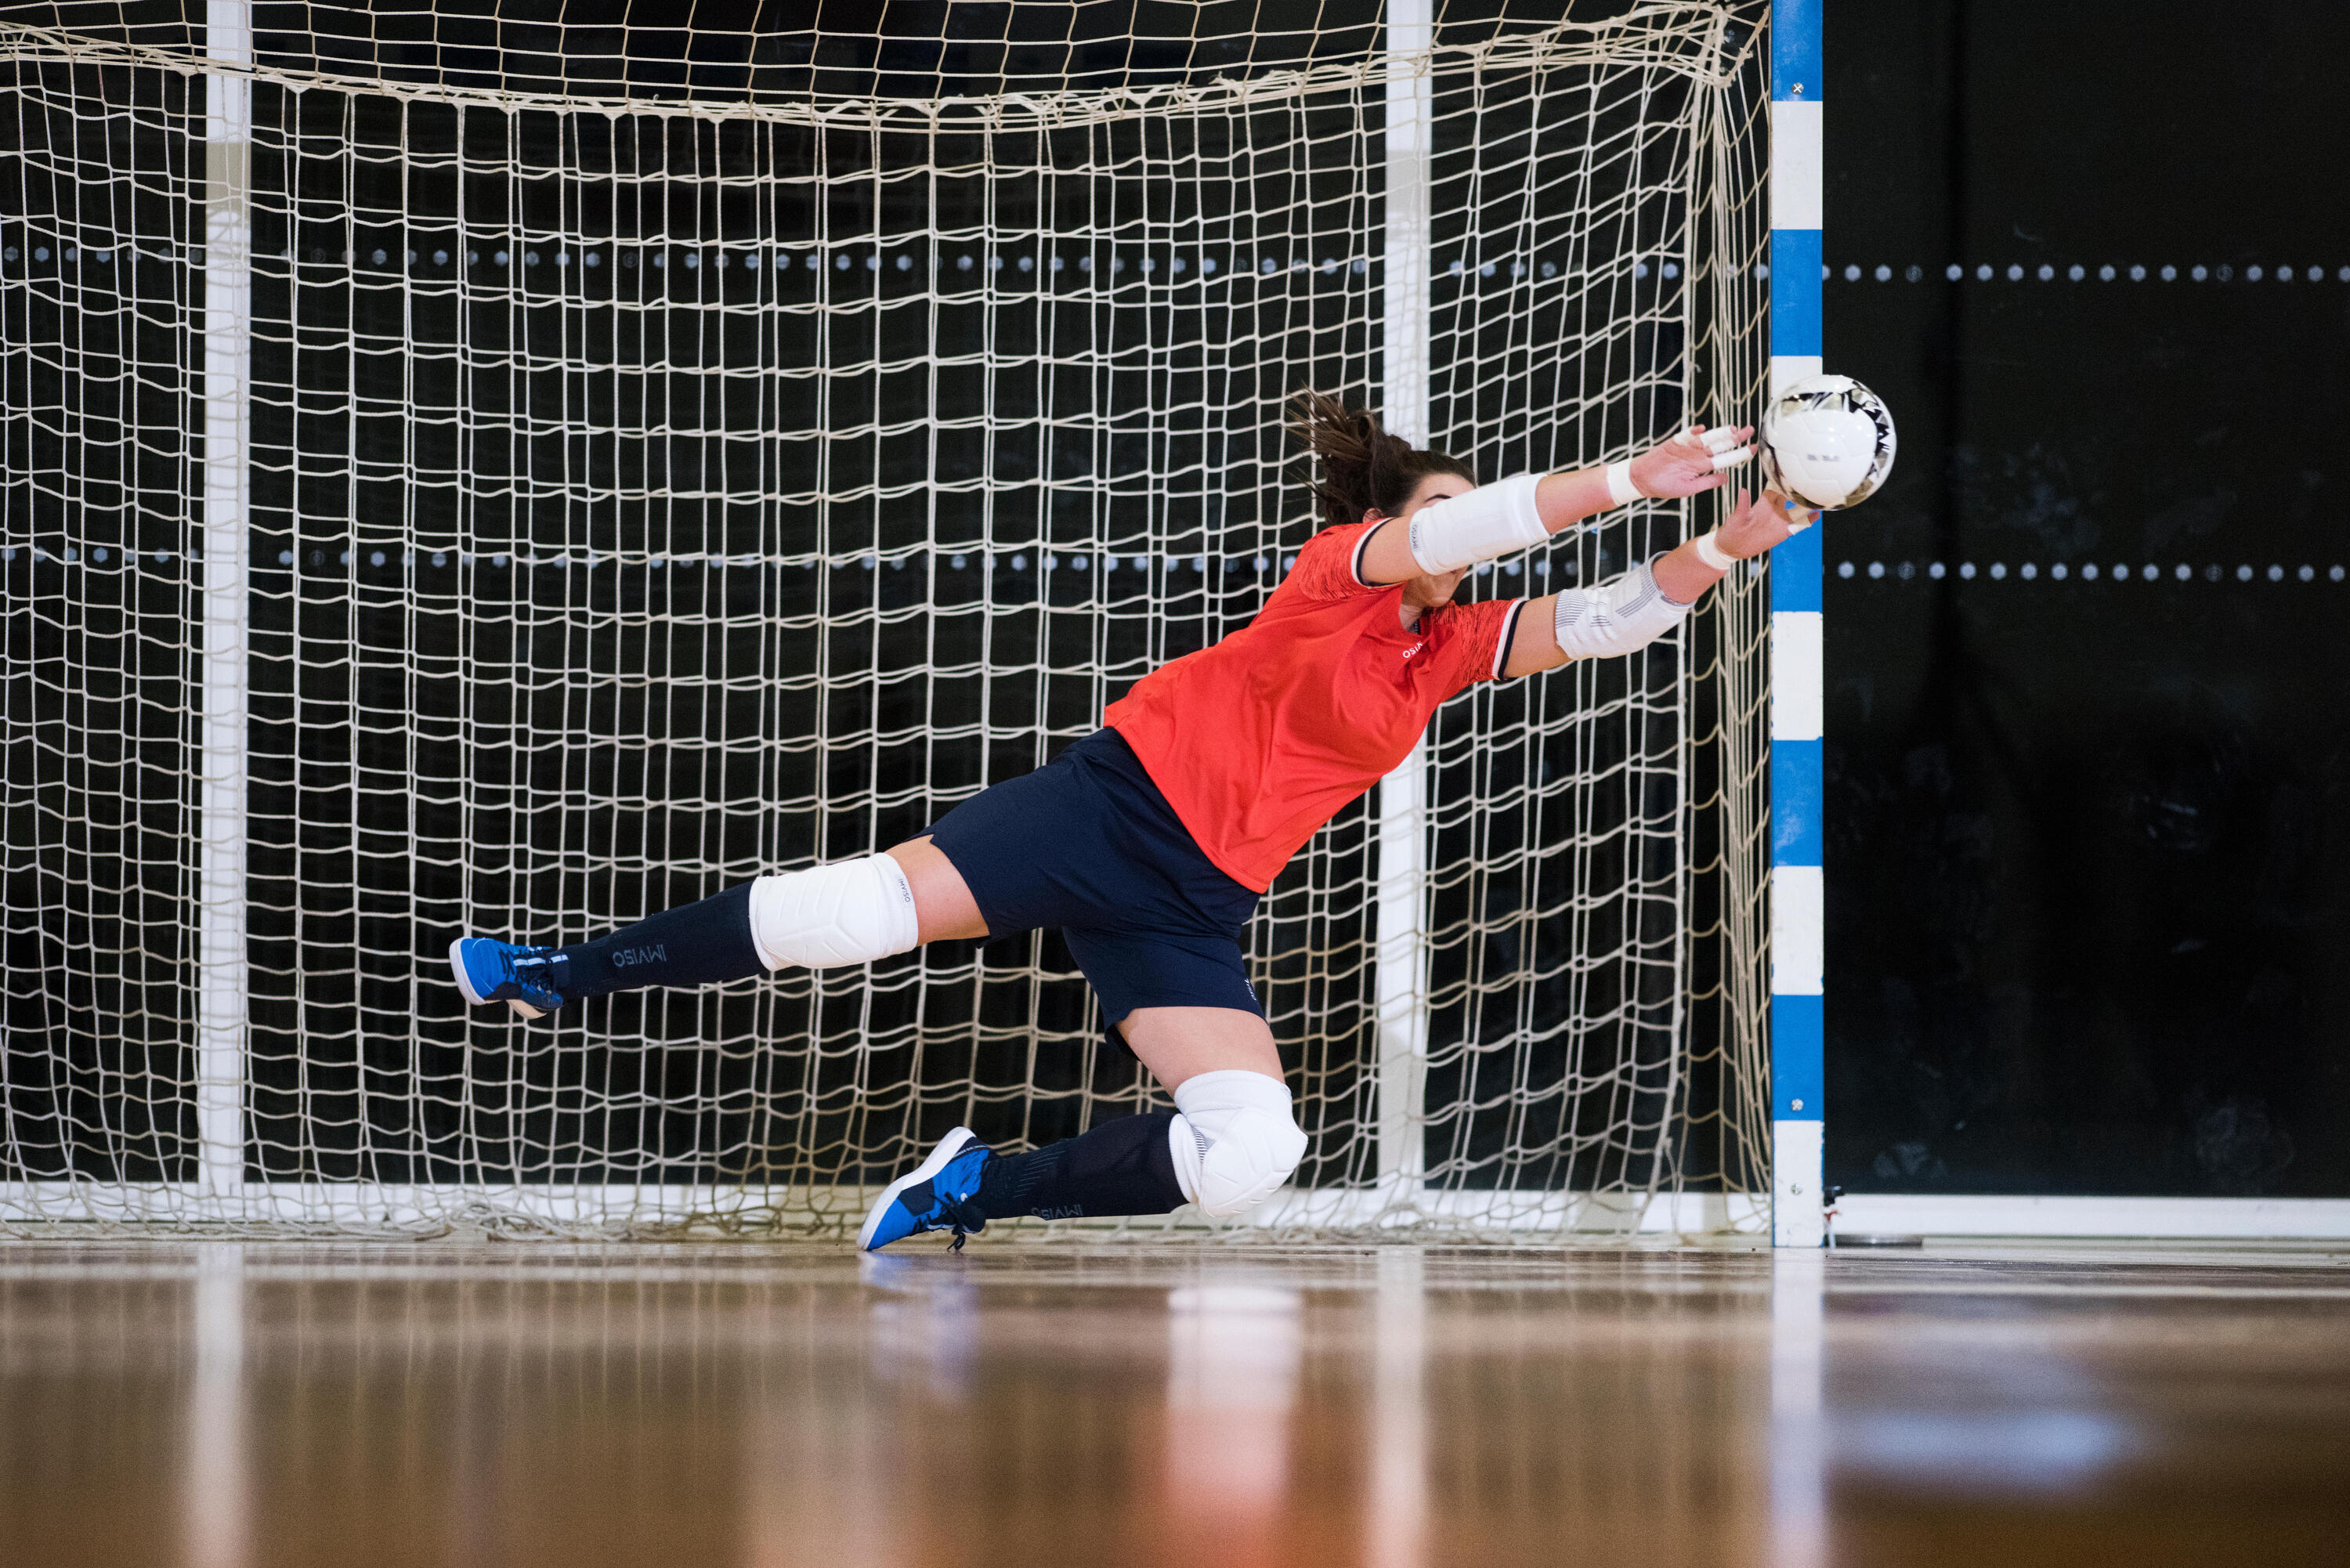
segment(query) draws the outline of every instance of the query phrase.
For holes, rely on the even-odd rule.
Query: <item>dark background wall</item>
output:
[[[1828,8],[1826,363],[1876,386],[1898,412],[1903,449],[1892,485],[1828,529],[1828,1175],[1856,1191],[2350,1195],[2350,540],[2338,514],[2350,463],[2350,117],[2343,113],[2350,8],[2330,4],[1845,3]]]

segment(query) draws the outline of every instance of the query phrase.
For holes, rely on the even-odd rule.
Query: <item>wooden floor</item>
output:
[[[60,1564],[1458,1564],[2340,1563],[2350,1562],[2350,1251],[1930,1251],[1918,1255],[1269,1249],[1162,1241],[1080,1246],[978,1239],[959,1257],[925,1244],[862,1262],[838,1246],[615,1247],[29,1243],[0,1245],[0,1559]]]

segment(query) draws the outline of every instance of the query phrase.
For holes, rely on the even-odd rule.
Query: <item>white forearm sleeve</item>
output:
[[[1535,492],[1542,474],[1525,474],[1473,489],[1465,494],[1430,504],[1411,517],[1409,535],[1409,552],[1421,571],[1433,576],[1541,544],[1548,537],[1536,509]]]
[[[1659,588],[1648,564],[1641,563],[1608,583],[1593,589],[1568,589],[1556,595],[1555,616],[1555,637],[1560,649],[1572,657],[1587,658],[1627,654],[1645,646],[1679,623],[1690,607],[1669,601]]]
[[[919,945],[919,922],[910,882],[895,860],[883,853],[790,873],[759,877],[753,884],[749,909],[754,948],[771,971],[789,965],[820,968],[865,963],[906,951]]]

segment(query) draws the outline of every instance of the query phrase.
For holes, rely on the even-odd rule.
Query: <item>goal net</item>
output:
[[[5,590],[0,1220],[428,1233],[455,1223],[561,1234],[833,1231],[953,1124],[1013,1148],[1156,1103],[1055,934],[937,946],[864,969],[590,1001],[536,1025],[462,1003],[442,956],[456,933],[571,942],[755,876],[887,846],[1087,732],[1132,680],[1253,617],[1315,524],[1278,430],[1282,399],[1303,386],[1344,392],[1492,476],[1614,460],[1690,422],[1751,419],[1766,380],[1761,4],[1442,6],[1430,26],[1366,4],[743,5],[739,31],[685,21],[581,26],[579,5],[214,5],[151,26],[138,6],[17,6],[0,43],[15,110],[0,122],[0,580]],[[1645,654],[1477,689],[1440,711],[1422,755],[1318,835],[1263,903],[1250,957],[1312,1144],[1295,1187],[1250,1224],[1566,1235],[1751,1225],[1765,1194],[1763,583],[1743,571]],[[1711,525],[1723,497],[1638,504],[1471,578],[1471,597],[1525,596],[1596,579]]]

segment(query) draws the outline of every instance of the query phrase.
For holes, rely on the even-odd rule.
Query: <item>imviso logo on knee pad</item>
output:
[[[650,962],[665,962],[669,960],[664,944],[650,944],[637,948],[614,950],[609,961],[615,967],[627,967]]]

